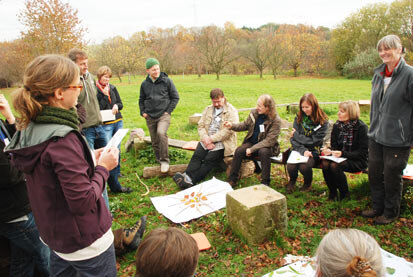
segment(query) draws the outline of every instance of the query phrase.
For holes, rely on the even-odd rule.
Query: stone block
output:
[[[287,204],[286,197],[282,194],[267,186],[263,185],[252,186],[232,191],[227,194],[226,199],[227,218],[232,229],[235,233],[244,238],[251,244],[258,244],[269,238],[273,235],[276,229],[284,233],[287,229]]]
[[[189,124],[192,125],[197,125],[202,115],[201,113],[196,113],[194,114],[189,117]]]

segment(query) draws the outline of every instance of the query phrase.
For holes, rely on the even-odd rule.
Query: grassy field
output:
[[[375,226],[372,220],[363,219],[359,214],[370,203],[367,175],[348,175],[351,195],[351,199],[341,203],[327,201],[326,189],[320,169],[314,169],[313,189],[308,193],[296,192],[287,196],[289,221],[288,230],[285,234],[276,233],[261,245],[256,246],[248,245],[231,231],[226,216],[225,209],[181,225],[175,225],[157,212],[150,201],[150,197],[178,192],[178,188],[170,177],[143,180],[150,188],[149,195],[142,197],[145,189],[139,182],[135,174],[142,176],[143,167],[156,164],[151,147],[137,152],[122,153],[122,185],[134,188],[134,192],[128,195],[118,195],[110,194],[110,204],[114,217],[113,228],[132,225],[141,215],[148,215],[148,231],[159,227],[176,226],[189,233],[204,232],[212,245],[211,249],[200,253],[199,265],[197,271],[198,276],[260,276],[281,266],[283,256],[289,253],[297,255],[313,255],[318,243],[327,231],[334,228],[356,228],[366,231],[377,239],[382,248],[404,258],[413,260],[413,217],[412,213],[413,199],[413,190],[410,186],[404,195],[400,220],[387,226]],[[213,75],[199,77],[195,76],[171,76],[180,94],[180,101],[173,115],[168,134],[170,138],[186,140],[198,140],[196,126],[188,125],[188,118],[192,113],[201,113],[205,106],[210,104],[209,91],[216,87],[222,88],[229,102],[238,108],[254,107],[258,96],[265,93],[273,96],[277,104],[297,102],[302,95],[307,92],[314,93],[320,102],[370,99],[370,81],[359,80],[304,78],[280,78],[274,81],[270,75],[261,80],[256,76],[222,76],[221,81],[216,81]],[[143,128],[148,135],[145,121],[139,115],[138,101],[140,84],[144,77],[139,75],[128,83],[126,77],[122,84],[113,79],[113,83],[117,86],[124,104],[123,115],[125,128]],[[273,165],[271,187],[285,194],[284,186],[287,181],[283,166]],[[118,259],[120,277],[134,274],[134,253],[130,253]],[[188,163],[192,153],[182,150],[170,149],[171,164]],[[238,188],[258,184],[257,175],[240,180]],[[336,121],[337,105],[322,106],[332,121]],[[285,107],[280,107],[278,111],[282,118],[293,121],[294,115],[286,113]],[[286,149],[289,145],[285,133],[281,135],[282,149]],[[222,180],[226,178],[224,172],[214,172],[210,175]],[[244,120],[249,112],[240,112],[240,120]],[[362,113],[362,119],[368,124],[368,113]],[[240,143],[245,133],[239,133],[238,138]],[[0,91],[9,97],[10,90]],[[302,178],[296,183],[301,186]],[[413,163],[412,154],[409,162]]]

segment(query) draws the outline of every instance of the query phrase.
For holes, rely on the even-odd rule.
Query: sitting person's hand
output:
[[[250,148],[247,148],[246,151],[246,156],[249,156],[247,157],[251,156],[252,152]]]
[[[223,124],[225,128],[230,129],[232,128],[232,123],[228,121],[225,121]]]
[[[313,156],[311,152],[307,150],[307,151],[304,152],[304,156],[307,157],[313,157]]]
[[[342,151],[331,151],[333,156],[338,158],[339,157],[343,156],[342,155]]]
[[[293,128],[292,129],[292,130],[290,134],[290,138],[292,138],[293,137],[296,130]]]
[[[326,156],[328,156],[332,154],[332,153],[331,149],[327,148],[323,148],[322,150],[322,154]]]

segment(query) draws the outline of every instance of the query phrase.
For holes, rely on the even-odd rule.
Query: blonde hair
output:
[[[276,105],[274,100],[271,95],[265,94],[260,96],[259,95],[258,101],[262,101],[262,103],[264,106],[264,107],[268,108],[266,115],[271,119],[277,118],[276,117],[277,113],[276,109]]]
[[[388,35],[380,39],[377,44],[377,49],[379,52],[380,48],[389,49],[401,49],[401,54],[404,54],[405,50],[401,43],[401,42],[400,38],[396,35],[390,34],[392,35]]]
[[[327,235],[325,235],[317,248],[316,257],[317,268],[322,276],[327,276],[348,277],[352,276],[361,277],[384,276],[384,273],[380,248],[376,240],[366,233],[356,229],[338,229],[330,231]]]
[[[343,109],[344,111],[348,113],[350,121],[351,120],[356,120],[360,118],[360,110],[359,105],[356,101],[350,100],[346,101],[344,101],[340,103],[339,104],[339,108]]]
[[[97,76],[99,80],[100,80],[102,76],[106,75],[106,74],[110,76],[108,77],[112,77],[112,73],[111,69],[107,66],[102,66],[98,69],[97,74]]]
[[[68,86],[77,78],[79,78],[79,69],[77,65],[69,59],[62,56],[52,54],[54,55],[48,55],[38,56],[28,64],[25,70],[23,80],[23,87],[14,92],[13,97],[13,103],[15,110],[21,115],[18,118],[17,125],[18,129],[25,129],[29,123],[35,119],[42,109],[42,105],[49,105],[49,97],[53,96],[56,89]]]

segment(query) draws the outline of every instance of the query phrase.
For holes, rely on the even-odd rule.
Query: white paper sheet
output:
[[[267,274],[263,275],[263,277],[271,277],[278,276],[282,277],[303,276],[313,277],[316,276],[316,269],[315,258],[311,258],[302,256],[296,256],[288,255],[284,258],[287,263],[292,263],[284,266],[274,271]],[[384,272],[386,277],[406,277],[413,276],[413,263],[408,262],[404,259],[400,257],[394,255],[380,248],[384,268]]]
[[[340,163],[346,160],[347,160],[347,158],[337,157],[331,155],[329,156],[320,156],[321,159],[325,159],[333,161],[337,163]]]
[[[270,158],[270,159],[280,163],[282,162],[282,154],[281,152],[278,156],[274,156]]]
[[[413,177],[413,164],[408,164],[404,170],[403,171],[403,176],[409,176]]]
[[[118,147],[120,144],[122,140],[125,136],[129,130],[130,129],[119,129],[107,144],[103,151],[104,152],[108,151],[109,148],[114,147]]]
[[[287,161],[287,164],[294,164],[303,163],[307,163],[307,162],[309,158],[310,157],[306,157],[300,154],[299,152],[295,151],[291,151],[291,152]]]
[[[109,110],[102,110],[100,111],[102,119],[103,122],[112,121],[116,119],[115,115],[113,114],[111,109]]]
[[[155,197],[150,198],[157,211],[173,222],[178,223],[186,222],[218,210],[224,208],[226,205],[226,194],[231,191],[233,191],[232,187],[226,182],[221,181],[213,177],[212,179],[187,189],[171,195]]]

